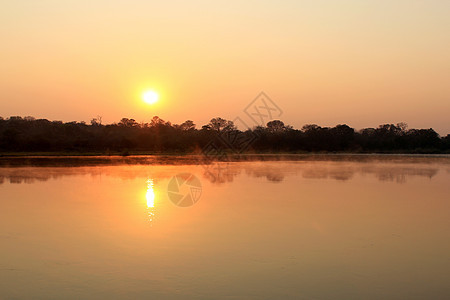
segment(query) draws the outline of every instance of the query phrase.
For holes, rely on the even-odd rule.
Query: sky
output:
[[[244,110],[261,91],[265,92],[282,111],[281,120],[297,128],[307,124],[330,126],[344,123],[358,129],[389,123],[407,122],[411,128],[433,128],[443,136],[450,132],[450,0],[376,0],[318,0],[312,1],[290,0],[228,1],[72,0],[22,0],[10,1],[0,0],[0,116],[4,118],[17,115],[66,121],[88,121],[97,116],[102,116],[103,123],[118,122],[122,117],[132,118],[139,122],[148,122],[154,115],[177,124],[189,119],[200,127],[215,116],[231,119],[245,116]],[[154,89],[159,95],[159,101],[151,106],[142,102],[142,92]]]

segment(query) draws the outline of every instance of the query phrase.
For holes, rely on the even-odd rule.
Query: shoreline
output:
[[[141,152],[138,151],[134,152],[125,153],[117,152],[112,153],[96,152],[8,152],[0,152],[0,158],[32,157],[138,157],[161,156],[177,157],[194,156],[204,156],[204,153],[192,153],[162,152]],[[236,156],[291,156],[332,155],[338,156],[343,155],[365,156],[370,155],[398,155],[421,156],[436,156],[440,155],[445,156],[450,156],[450,152],[393,152],[381,151],[379,152],[265,152],[257,153],[259,152],[236,153],[225,153],[226,155],[231,157]]]
[[[138,165],[209,165],[215,163],[258,162],[305,162],[309,161],[352,162],[383,163],[383,162],[422,163],[441,163],[450,164],[450,154],[410,154],[350,153],[312,153],[294,154],[250,154],[230,155],[221,160],[199,154],[195,155],[157,154],[159,155],[134,155],[126,156],[112,155],[108,156],[104,155],[50,155],[44,156],[40,155],[20,156],[0,156],[0,167],[29,167],[34,166],[49,167],[58,166],[67,167],[92,166]]]

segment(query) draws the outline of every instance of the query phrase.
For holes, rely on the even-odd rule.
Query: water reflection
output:
[[[153,179],[149,179],[148,178],[147,183],[146,199],[147,205],[148,215],[150,224],[152,224],[153,221],[155,216],[155,196]]]
[[[147,182],[147,191],[146,193],[147,207],[152,208],[154,207],[155,203],[155,194],[153,188],[153,181],[152,179],[148,179]]]
[[[315,179],[346,181],[352,180],[356,176],[374,176],[378,181],[404,183],[414,177],[424,177],[432,179],[441,169],[448,172],[450,163],[450,157],[426,160],[418,156],[416,160],[409,156],[402,159],[396,155],[395,160],[366,159],[350,161],[346,160],[315,161],[308,160],[303,161],[225,162],[217,162],[207,166],[199,166],[185,165],[190,169],[196,168],[203,178],[213,184],[218,185],[230,183],[238,176],[243,173],[253,178],[263,178],[272,183],[279,183],[292,176],[300,176],[307,179]],[[156,165],[127,165],[122,166],[72,167],[0,167],[0,185],[8,182],[12,184],[30,184],[36,181],[45,181],[65,176],[84,176],[89,175],[93,177],[102,176],[118,177],[123,179],[148,178],[148,172]],[[147,204],[152,204],[154,197],[153,183],[148,183]],[[175,175],[162,171],[153,175],[151,180],[169,178]],[[175,166],[160,165],[160,169],[169,170]]]
[[[211,164],[203,167],[204,168],[203,177],[212,183],[217,184],[221,184],[225,183],[232,182],[236,176],[240,174],[241,170],[237,168],[231,167],[229,163],[215,162]]]
[[[347,181],[352,179],[356,175],[367,175],[376,177],[379,181],[384,181],[400,183],[405,183],[409,178],[416,177],[426,177],[431,179],[439,172],[438,168],[430,166],[391,166],[358,164],[348,165],[344,163],[337,163],[334,165],[325,166],[317,164],[299,165],[287,162],[279,163],[269,163],[265,162],[263,166],[256,163],[218,164],[205,170],[200,166],[204,178],[213,184],[219,185],[233,182],[234,178],[243,172],[251,177],[260,178],[264,178],[268,181],[274,183],[280,183],[287,177],[300,174],[303,178],[310,179],[331,179],[341,181]],[[8,182],[11,184],[31,184],[37,181],[46,181],[68,176],[82,176],[82,175],[119,177],[123,179],[130,179],[147,177],[147,170],[136,170],[136,172],[128,172],[118,169],[112,171],[111,167],[91,168],[82,167],[84,168],[32,168],[0,168],[0,185]],[[172,177],[161,173],[158,178],[165,178]]]

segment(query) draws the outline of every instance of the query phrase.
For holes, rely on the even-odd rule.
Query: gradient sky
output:
[[[383,123],[407,122],[413,128],[435,128],[442,135],[450,132],[450,0],[422,0],[372,1],[356,0],[274,1],[270,0],[248,1],[222,1],[52,0],[8,1],[0,0],[0,117],[17,115],[68,121],[87,121],[100,114],[104,123],[114,122],[126,117],[148,122],[154,114],[178,124],[190,118],[200,126],[216,115],[231,119],[243,115],[243,110],[260,91],[264,91],[284,110],[281,120],[296,127],[311,123],[329,127],[343,122],[355,128],[373,127]],[[149,87],[161,93],[160,101],[151,107],[142,102],[140,95]]]

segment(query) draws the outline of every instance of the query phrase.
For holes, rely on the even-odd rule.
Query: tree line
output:
[[[102,124],[101,117],[93,118],[90,123],[53,121],[28,117],[13,116],[5,119],[0,117],[0,153],[21,152],[55,152],[115,154],[152,153],[198,153],[205,152],[218,154],[222,152],[247,153],[316,152],[395,153],[450,153],[450,135],[442,137],[432,129],[411,129],[404,123],[380,125],[376,128],[365,128],[358,131],[343,123],[334,127],[322,127],[315,124],[304,125],[301,129],[296,129],[279,120],[270,121],[264,126],[258,126],[240,131],[233,122],[219,117],[211,119],[209,123],[198,128],[193,121],[188,120],[180,124],[173,124],[155,116],[149,123],[138,123],[134,119],[124,118],[114,124]]]

